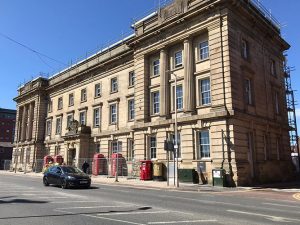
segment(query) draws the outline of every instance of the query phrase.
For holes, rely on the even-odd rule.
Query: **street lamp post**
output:
[[[176,159],[176,176],[174,175],[174,180],[176,178],[176,187],[179,187],[178,170],[178,137],[177,120],[177,75],[175,73],[171,73],[174,75],[175,79],[175,89],[174,93],[175,103],[175,127],[174,125],[175,132],[174,130],[175,136],[175,141],[174,148]],[[174,165],[175,167],[175,164]]]

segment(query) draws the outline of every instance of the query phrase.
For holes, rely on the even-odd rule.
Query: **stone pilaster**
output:
[[[21,130],[21,140],[22,142],[25,141],[26,137],[26,124],[27,110],[27,106],[25,105],[23,106],[22,115]]]
[[[160,116],[164,117],[168,117],[169,113],[170,113],[169,102],[169,74],[167,71],[168,66],[167,61],[167,53],[165,49],[162,49],[160,52]]]
[[[184,52],[183,56],[184,56],[183,60],[184,66],[184,111],[188,113],[191,113],[195,111],[195,88],[193,62],[194,62],[193,57],[192,41],[189,38],[184,40]]]
[[[27,125],[27,131],[26,140],[29,141],[32,139],[32,128],[33,122],[34,104],[33,102],[29,104],[29,109]]]

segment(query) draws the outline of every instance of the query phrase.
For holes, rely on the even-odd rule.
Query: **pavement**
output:
[[[172,178],[169,182],[169,186],[166,181],[142,180],[138,178],[131,178],[120,176],[118,177],[118,181],[116,181],[115,177],[97,176],[91,175],[92,184],[113,185],[123,186],[144,189],[163,189],[173,191],[188,191],[199,192],[203,191],[210,192],[224,192],[252,190],[268,190],[282,192],[300,192],[300,181],[290,182],[286,182],[270,184],[260,185],[262,186],[244,187],[223,187],[208,185],[210,184],[205,185],[201,184],[185,183],[180,182],[178,187],[174,186],[174,181]],[[16,172],[6,171],[0,170],[0,175],[3,174],[17,176],[43,177],[43,173],[27,172],[29,173],[24,174],[24,172]]]

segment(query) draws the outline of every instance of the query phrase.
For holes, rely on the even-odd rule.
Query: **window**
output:
[[[134,99],[130,99],[129,101],[128,99],[128,119],[129,121],[134,120],[135,116],[135,110],[134,103]]]
[[[176,87],[176,106],[177,110],[179,110],[183,109],[183,92],[182,85],[180,85]],[[174,106],[174,111],[175,109],[175,104],[173,104]],[[173,93],[175,88],[174,86]],[[174,97],[175,99],[175,95],[174,93]]]
[[[101,87],[100,83],[96,84],[95,85],[95,93],[94,97],[100,97],[101,95]]]
[[[152,95],[152,113],[154,114],[158,114],[160,109],[159,108],[159,99],[160,101],[159,91],[155,91],[157,92],[153,92]]]
[[[69,114],[68,116],[67,114],[67,128],[69,128],[71,124],[71,123],[73,120],[73,114]]]
[[[248,42],[246,40],[242,40],[242,56],[244,59],[248,59],[249,57],[249,48],[248,50],[249,46],[248,48]]]
[[[81,92],[81,102],[83,102],[87,101],[87,90],[86,89],[82,89]]]
[[[63,99],[64,98],[60,97],[58,99],[58,110],[62,109],[63,107]]]
[[[118,141],[112,141],[111,143],[111,147],[112,153],[117,153],[121,152],[122,146],[122,142]]]
[[[100,144],[98,143],[96,144],[95,145],[95,151],[96,153],[100,153]]]
[[[253,133],[254,132],[250,132],[247,134],[248,142],[248,162],[252,163],[251,164],[253,163],[253,159],[254,145],[253,138],[254,140]]]
[[[61,128],[62,118],[60,117],[56,119],[56,134],[61,134]]]
[[[271,60],[270,71],[272,76],[276,76],[276,64],[274,60]]]
[[[94,108],[94,127],[99,127],[100,125],[100,108],[96,108],[95,110]]]
[[[201,42],[199,45],[199,58],[200,60],[204,60],[208,58],[209,58],[209,50],[208,41],[203,41],[205,42]]]
[[[115,124],[117,121],[117,106],[116,104],[112,104],[111,106],[110,104],[110,124]]]
[[[51,136],[51,127],[52,121],[51,120],[47,120],[46,123],[46,136]]]
[[[248,105],[252,105],[253,104],[252,93],[252,89],[251,80],[249,79],[245,79],[245,92],[246,102]]]
[[[278,91],[275,91],[274,94],[274,100],[275,108],[275,112],[277,115],[280,114],[279,102],[279,98]]]
[[[156,136],[151,136],[150,139],[150,159],[155,159],[157,156],[157,145]]]
[[[52,112],[52,107],[53,103],[52,100],[49,100],[48,105],[48,112]]]
[[[59,155],[60,153],[60,146],[55,146],[55,151],[54,155]]]
[[[161,60],[157,59],[152,62],[153,74],[151,75],[155,76],[158,76],[160,73],[160,61]]]
[[[268,160],[269,158],[269,136],[265,133],[263,136],[264,151],[264,160]]]
[[[209,132],[208,130],[204,130],[199,132],[199,154],[200,158],[210,158],[210,143]]]
[[[200,85],[199,84],[200,88],[199,88],[200,90],[200,105],[206,105],[211,104],[211,95],[210,84],[210,80],[208,77],[207,79],[203,79],[199,81]]]
[[[174,66],[175,68],[183,66],[182,65],[182,51],[177,51],[179,52],[175,52],[174,57]]]
[[[112,78],[111,81],[111,90],[112,94],[113,92],[117,92],[118,90],[118,85],[117,78]]]
[[[79,121],[80,125],[86,125],[86,111],[83,111],[79,113]]]
[[[135,156],[134,149],[134,140],[132,139],[128,139],[128,152],[127,154],[128,160],[134,159],[134,154]]]
[[[130,71],[132,72],[129,72],[129,87],[130,87],[134,86],[135,82],[135,75],[134,71]]]
[[[69,94],[69,106],[73,106],[74,104],[74,94],[72,93],[73,94]]]

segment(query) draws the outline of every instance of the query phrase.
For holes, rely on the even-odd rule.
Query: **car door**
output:
[[[53,183],[57,185],[60,185],[61,183],[61,177],[62,171],[60,167],[56,167],[54,171],[53,172],[52,177],[53,175]]]
[[[54,167],[50,167],[47,173],[47,177],[49,185],[50,184],[54,184],[53,174],[55,173],[56,168]]]

